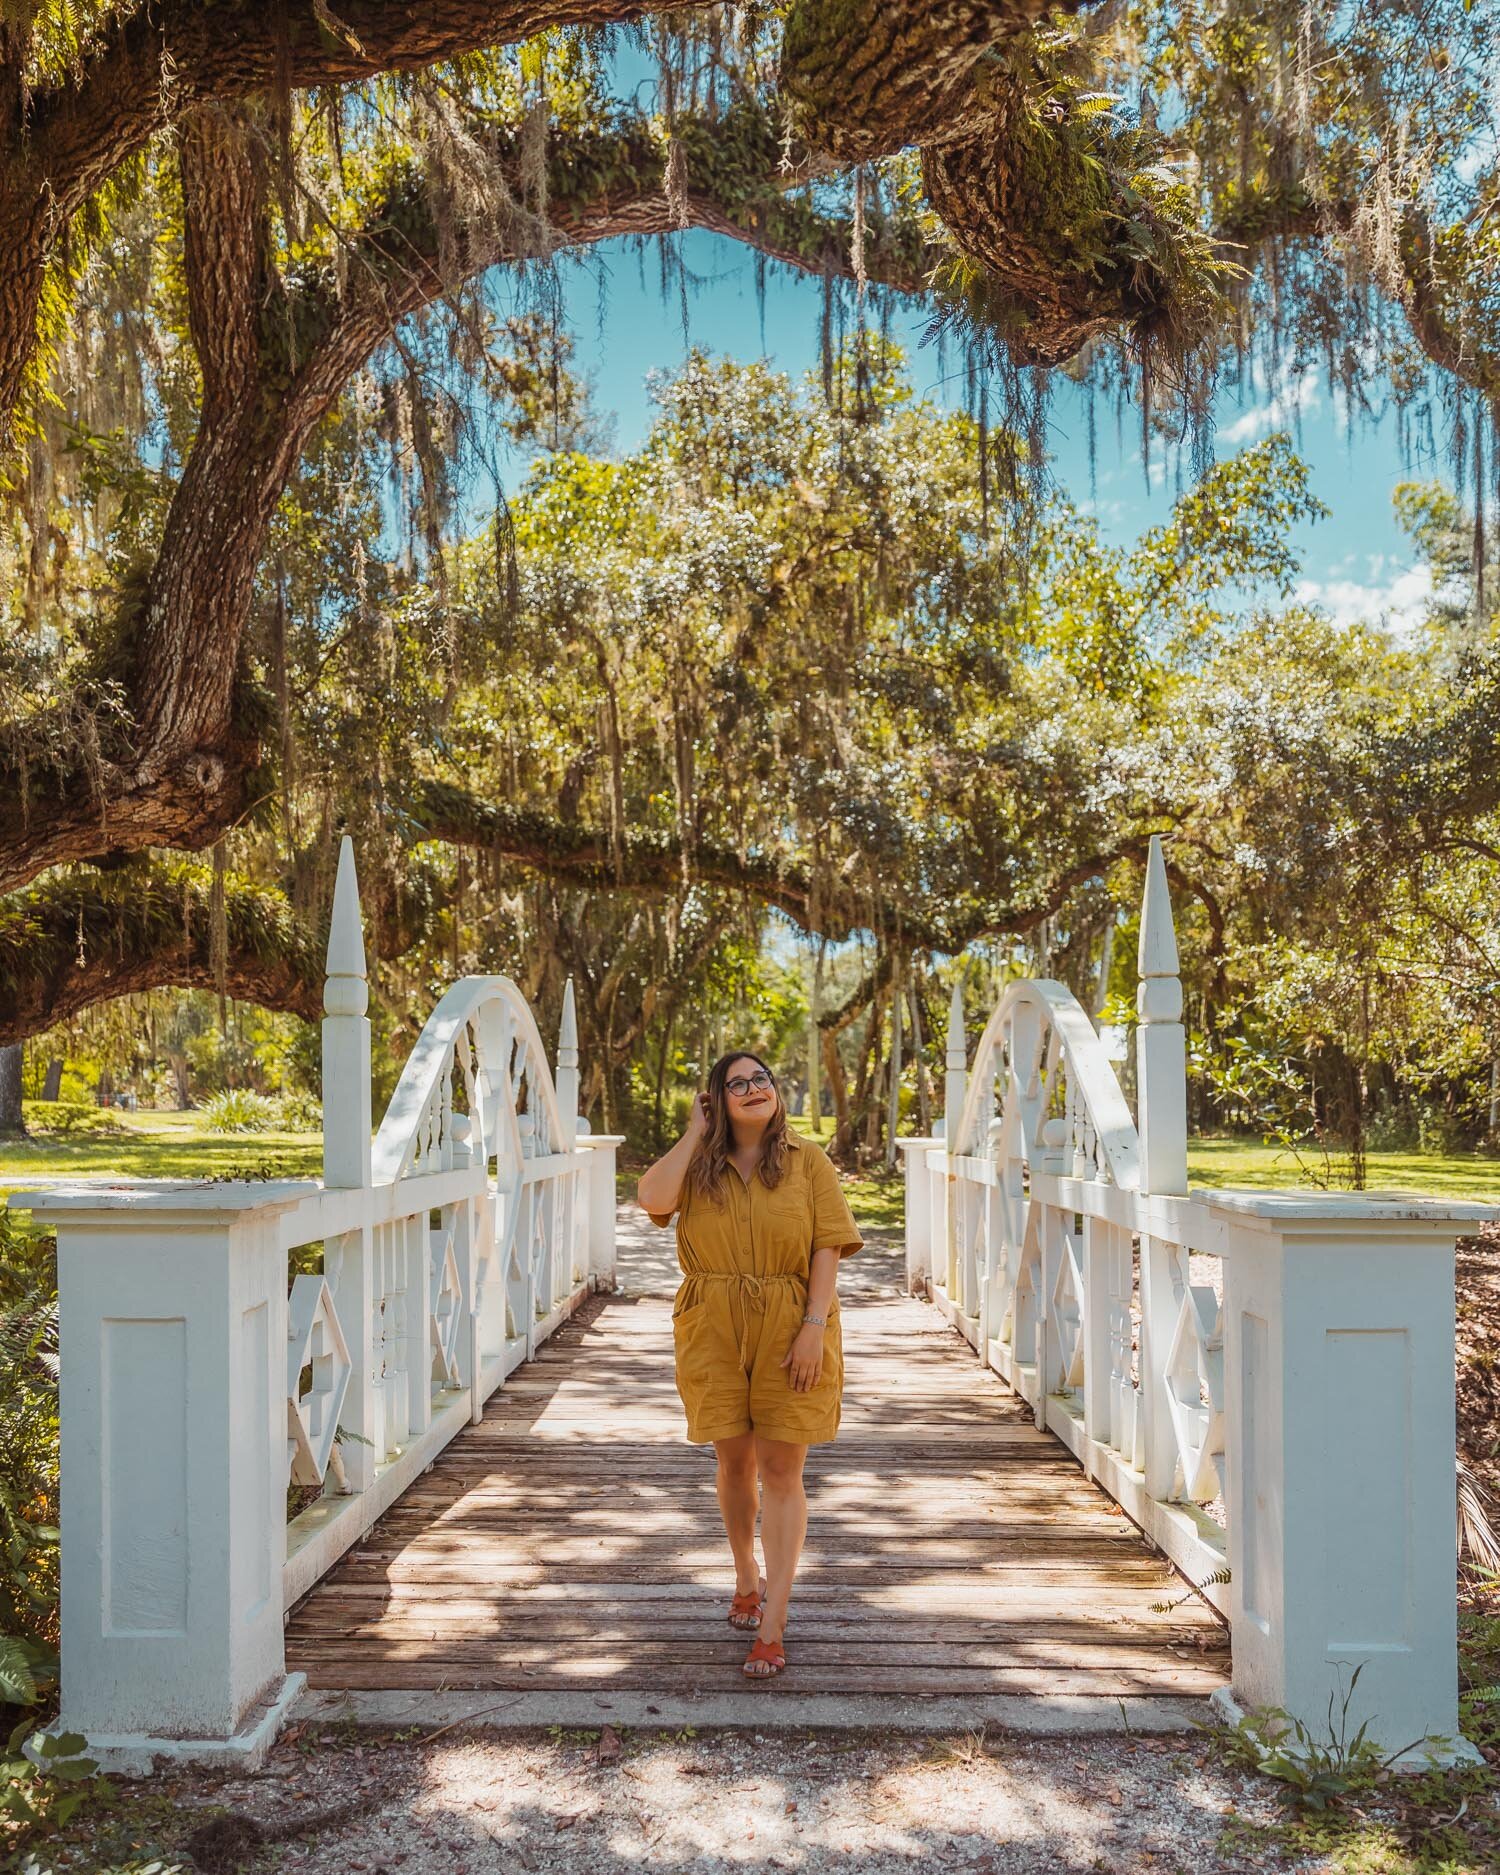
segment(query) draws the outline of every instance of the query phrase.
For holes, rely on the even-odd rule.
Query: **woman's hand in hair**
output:
[[[659,1219],[665,1219],[678,1208],[682,1195],[684,1178],[708,1126],[707,1097],[701,1093],[695,1095],[682,1136],[642,1175],[637,1188],[638,1201],[646,1211]]]

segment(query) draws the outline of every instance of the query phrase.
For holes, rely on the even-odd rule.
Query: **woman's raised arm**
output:
[[[687,1126],[681,1138],[643,1173],[638,1183],[637,1199],[644,1210],[657,1217],[668,1217],[676,1210],[685,1174],[695,1148],[707,1129],[707,1096],[698,1093],[694,1099]]]

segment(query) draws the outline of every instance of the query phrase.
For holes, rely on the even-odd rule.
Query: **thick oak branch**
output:
[[[213,954],[211,910],[212,870],[203,864],[138,862],[106,873],[85,869],[57,873],[0,902],[0,1046],[24,1039],[95,1004],[127,993],[162,987],[215,988],[218,980]],[[226,952],[223,987],[233,996],[312,1019],[322,1008],[322,945],[280,894],[230,878],[225,883]]]

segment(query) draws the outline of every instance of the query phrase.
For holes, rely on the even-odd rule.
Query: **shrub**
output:
[[[281,1128],[287,1132],[308,1133],[321,1132],[323,1119],[321,1102],[308,1093],[288,1092],[281,1096],[278,1102]]]
[[[57,1310],[55,1281],[46,1278],[0,1307],[0,1698],[9,1704],[29,1705],[56,1679],[58,1584],[58,1414]]]
[[[28,1100],[23,1104],[28,1127],[41,1132],[71,1137],[118,1132],[122,1130],[121,1123],[115,1113],[87,1099],[67,1098],[56,1101]]]
[[[282,1123],[280,1107],[276,1101],[248,1090],[230,1089],[215,1095],[201,1110],[204,1126],[212,1132],[228,1134],[260,1133],[278,1130]]]

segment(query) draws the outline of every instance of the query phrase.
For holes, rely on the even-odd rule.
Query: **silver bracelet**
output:
[[[826,1317],[814,1315],[810,1313],[805,1313],[803,1319],[804,1324],[810,1324],[822,1326],[826,1326],[827,1321]]]

